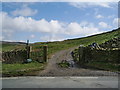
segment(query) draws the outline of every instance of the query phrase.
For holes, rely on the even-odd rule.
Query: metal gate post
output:
[[[29,40],[27,40],[26,48],[27,50],[27,59],[31,58],[30,57],[30,51]]]

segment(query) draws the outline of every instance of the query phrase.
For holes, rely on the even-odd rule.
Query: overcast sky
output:
[[[74,38],[83,37],[108,31],[110,31],[117,28],[118,27],[117,22],[118,24],[118,3],[116,2],[99,2],[101,3],[95,2],[47,2],[21,2],[23,3],[17,2],[13,2],[15,3],[9,2],[2,2],[4,3],[0,4],[2,7],[2,9],[0,13],[0,18],[2,18],[2,28],[2,37],[0,37],[2,40],[15,41],[25,41],[28,39],[32,42],[50,41],[63,40],[71,38]]]

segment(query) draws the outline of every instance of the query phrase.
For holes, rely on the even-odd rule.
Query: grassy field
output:
[[[104,33],[91,36],[80,38],[66,40],[59,42],[60,41],[52,42],[38,42],[30,45],[34,47],[33,49],[37,49],[36,48],[38,49],[42,47],[43,45],[47,45],[48,47],[48,55],[52,54],[56,52],[64,49],[68,49],[69,48],[78,46],[82,44],[82,45],[86,46],[94,42],[98,43],[99,44],[104,43],[104,42],[109,40],[111,39],[119,36],[120,38],[120,29],[118,29],[116,30]],[[7,51],[15,49],[20,49],[21,47],[21,49],[25,48],[25,45],[15,45],[3,44],[2,47],[2,51]]]
[[[57,52],[61,50],[67,49],[72,47],[76,47],[82,44],[82,45],[86,46],[94,42],[98,43],[99,44],[104,43],[104,42],[116,37],[120,37],[120,29],[119,29],[109,32],[104,33],[95,35],[82,38],[71,39],[59,42],[60,41],[52,42],[39,42],[32,44],[29,45],[33,46],[33,49],[40,49],[43,45],[47,45],[48,47],[48,53],[49,59],[52,54]],[[21,69],[20,70],[22,69],[20,68],[25,69],[30,67],[35,67],[37,71],[42,64],[42,66],[45,64],[36,63],[31,63],[27,65],[23,64],[5,64],[1,65],[3,66],[3,73],[6,73],[7,71],[16,72],[13,74],[17,75],[19,75],[15,73],[17,73],[16,71],[18,67],[19,69],[17,70]],[[13,45],[3,44],[2,46],[2,50],[4,51],[8,51],[16,49],[24,49],[25,47],[25,45]],[[30,71],[32,70],[28,70],[26,71]],[[13,75],[10,73],[9,73],[9,74]],[[25,76],[24,72],[22,75],[24,74]],[[30,65],[32,64],[32,66]],[[12,71],[11,69],[12,67]],[[37,66],[38,65],[38,68]]]
[[[0,49],[1,50],[5,52],[8,51],[17,49],[15,50],[17,50],[21,49],[19,50],[24,49],[25,49],[25,45],[21,45],[11,44],[2,44],[2,49]]]

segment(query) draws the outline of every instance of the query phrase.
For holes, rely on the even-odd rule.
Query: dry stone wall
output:
[[[25,50],[19,50],[15,51],[11,51],[5,52],[0,53],[0,56],[2,53],[2,60],[0,60],[4,63],[10,63],[8,64],[15,63],[21,63],[27,59],[27,51]]]
[[[104,62],[109,63],[118,63],[119,61],[120,56],[119,53],[120,55],[120,50],[110,50],[106,49],[108,50],[98,49],[92,49],[88,50],[91,52],[86,52],[88,51],[86,48],[85,52],[86,50],[85,55],[85,60],[89,62],[90,61]]]
[[[116,48],[120,48],[120,37],[116,38],[114,38],[110,40],[105,42],[105,43],[100,44],[99,46],[103,48],[110,48],[108,49]]]
[[[115,38],[113,39],[112,39],[104,43],[99,45],[95,43],[92,44],[87,46],[88,47],[81,47],[84,49],[82,50],[83,54],[81,55],[84,55],[81,60],[80,58],[79,58],[81,54],[81,52],[80,48],[77,50],[73,51],[73,55],[72,55],[74,59],[75,60],[80,62],[81,63],[82,61],[82,65],[84,63],[93,62],[91,61],[95,62],[93,61],[101,62],[112,63],[117,64],[119,63],[120,55],[120,38]]]

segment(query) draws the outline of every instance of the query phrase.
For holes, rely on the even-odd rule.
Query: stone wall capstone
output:
[[[99,46],[103,48],[110,48],[108,49],[116,48],[120,48],[120,37],[116,38],[114,38],[110,40],[105,42],[105,43],[100,44]]]

